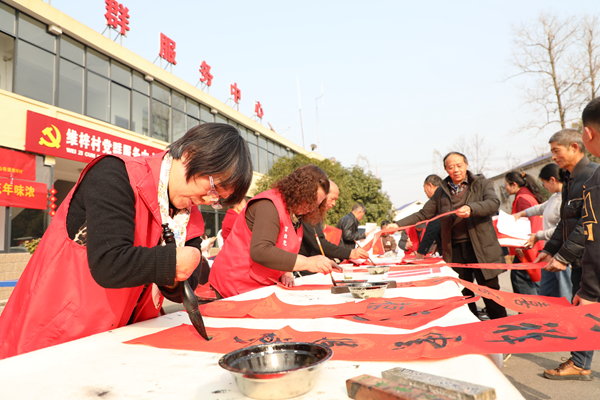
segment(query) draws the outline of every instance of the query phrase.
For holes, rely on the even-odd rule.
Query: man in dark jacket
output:
[[[351,212],[345,216],[341,218],[337,225],[337,228],[342,230],[342,240],[340,245],[352,249],[356,248],[356,241],[361,240],[366,238],[367,234],[358,232],[359,221],[364,217],[366,210],[363,204],[356,203],[353,207]]]
[[[299,254],[309,257],[322,254],[315,236],[315,232],[318,236],[325,256],[331,259],[345,260],[349,258],[356,259],[368,257],[368,252],[361,248],[353,249],[343,246],[339,246],[326,240],[323,230],[323,224],[319,223],[313,226],[303,220],[303,238]],[[339,196],[339,187],[334,182],[330,180],[330,190],[327,199],[326,208],[329,210],[334,207]],[[304,271],[300,271],[300,275],[306,275],[311,274]]]
[[[413,225],[420,221],[430,219],[437,215],[456,209],[458,214],[441,218],[441,251],[444,261],[463,264],[476,263],[504,263],[503,253],[494,230],[491,217],[498,212],[500,202],[491,183],[483,177],[473,175],[468,169],[468,161],[462,153],[450,152],[444,159],[445,170],[449,175],[420,211],[397,222],[399,226]],[[476,279],[478,284],[495,289],[500,289],[498,276],[504,269],[489,269],[455,268],[460,278],[472,282]],[[493,319],[507,316],[506,309],[490,299],[484,299],[489,317]],[[477,316],[477,310],[475,304],[471,303],[468,308]],[[471,290],[465,289],[462,294],[472,295]]]
[[[586,181],[597,171],[598,165],[589,161],[584,152],[584,147],[581,134],[574,129],[564,129],[554,134],[549,141],[554,160],[560,168],[565,169],[565,178],[562,191],[562,202],[560,212],[560,220],[551,238],[546,242],[543,252],[537,257],[536,262],[547,261],[546,270],[551,272],[564,271],[569,264],[572,266],[571,274],[571,280],[573,287],[573,294],[579,293],[582,275],[582,259],[586,237],[584,231],[584,223],[582,219],[584,206],[584,190]],[[571,352],[571,358],[566,362],[561,364],[556,369],[544,371],[544,376],[550,379],[563,379],[591,380],[591,364],[593,351]],[[589,115],[583,124],[585,128],[595,126],[589,122]],[[595,115],[594,120],[600,119],[600,115]]]

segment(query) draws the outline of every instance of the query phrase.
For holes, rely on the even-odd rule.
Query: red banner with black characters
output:
[[[132,156],[149,156],[164,150],[137,142],[81,126],[72,123],[28,110],[27,117],[25,149],[28,151],[87,163],[99,156],[106,154],[114,154]]]
[[[539,312],[528,313],[492,320],[453,326],[431,328],[408,334],[363,334],[310,331],[306,332],[297,331],[288,326],[278,329],[208,328],[208,335],[213,337],[210,341],[203,340],[191,325],[186,324],[125,342],[129,344],[142,344],[160,348],[221,353],[227,353],[250,345],[283,342],[305,342],[321,344],[333,349],[333,360],[358,361],[402,361],[423,358],[433,359],[452,357],[467,354],[521,353],[600,350],[600,303],[591,305],[566,308],[554,308]]]

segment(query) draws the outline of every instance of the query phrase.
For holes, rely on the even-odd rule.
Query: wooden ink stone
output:
[[[450,400],[453,398],[437,394],[412,386],[402,384],[386,379],[365,374],[347,380],[346,385],[349,398],[357,400]]]
[[[494,388],[434,375],[408,369],[399,367],[384,371],[381,377],[401,384],[414,386],[437,394],[444,395],[456,400],[492,400],[496,399],[496,393]]]

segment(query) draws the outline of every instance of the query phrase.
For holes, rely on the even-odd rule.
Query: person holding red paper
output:
[[[516,213],[540,204],[543,200],[541,192],[534,178],[530,175],[513,171],[505,174],[505,189],[509,195],[515,195],[512,208],[512,214]],[[525,294],[538,295],[540,288],[541,271],[537,269],[535,270],[511,270],[511,281],[514,293]],[[538,252],[542,250],[542,243],[537,243],[533,249],[526,250],[511,248],[509,250],[509,255],[515,256],[513,263],[528,262],[532,262],[537,256]],[[530,216],[531,231],[536,232],[542,229],[542,219],[538,216]]]
[[[560,219],[560,208],[562,200],[561,195],[564,179],[557,164],[551,163],[542,168],[539,175],[543,187],[553,195],[545,202],[541,204],[513,214],[516,220],[522,217],[532,217],[538,215],[543,215],[543,229],[536,232],[532,230],[532,234],[523,247],[530,248],[539,243],[550,239]],[[571,267],[569,265],[565,271],[551,272],[541,269],[540,291],[540,295],[544,296],[561,297],[572,299]]]
[[[261,193],[249,200],[247,206],[239,215],[226,242],[214,261],[209,278],[209,282],[216,292],[218,298],[229,297],[280,282],[287,286],[294,286],[293,271],[307,271],[329,274],[337,265],[326,257],[321,255],[306,257],[298,254],[303,236],[302,219],[315,223],[321,221],[325,212],[327,195],[330,189],[330,183],[324,171],[314,165],[307,165],[297,169],[289,175],[275,182],[270,190]]]
[[[550,142],[553,148],[553,157],[558,159],[557,163],[568,170],[563,191],[563,206],[577,202],[580,208],[579,215],[580,217],[572,234],[568,236],[567,242],[571,240],[573,233],[577,231],[577,253],[581,258],[572,261],[572,281],[575,295],[572,302],[574,306],[584,306],[596,303],[600,300],[600,247],[597,242],[600,235],[597,217],[599,209],[593,207],[600,204],[600,170],[596,164],[590,162],[583,151],[583,145],[595,156],[600,156],[600,98],[596,98],[589,102],[582,113],[583,135],[574,130],[562,130],[551,137]],[[592,381],[591,368],[594,351],[571,351],[571,358],[554,369],[544,371],[544,376],[549,379],[558,380],[579,380]],[[561,212],[561,220],[551,240],[557,241],[560,227],[568,223],[564,214],[573,214],[564,208]],[[559,269],[565,265],[554,256],[546,268],[550,270]],[[578,197],[571,199],[571,189],[576,189]],[[564,253],[565,243],[557,255]],[[548,242],[544,250],[552,250]],[[574,264],[580,260],[580,268]],[[576,283],[573,279],[581,277]]]
[[[441,251],[445,261],[462,264],[483,263],[504,263],[504,257],[493,226],[491,217],[498,212],[500,202],[490,181],[479,175],[475,175],[468,171],[468,161],[462,153],[450,152],[443,160],[448,176],[421,210],[396,222],[400,226],[413,225],[420,221],[431,219],[437,215],[455,210],[457,214],[441,218]],[[478,284],[499,290],[498,276],[504,269],[489,269],[455,268],[461,279],[471,282],[477,279]],[[489,318],[499,318],[507,316],[506,309],[489,298],[484,300]],[[478,316],[476,305],[472,303],[468,306],[474,314]],[[473,295],[473,292],[465,288],[463,295]]]

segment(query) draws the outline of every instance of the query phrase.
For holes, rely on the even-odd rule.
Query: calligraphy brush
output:
[[[376,265],[368,255],[368,260],[370,261],[373,266],[377,266]],[[361,248],[362,250],[362,248],[358,243],[356,240],[355,243],[358,247],[359,248]]]
[[[315,237],[319,247],[322,255],[325,256],[324,252],[317,233],[315,233]],[[337,286],[337,284],[334,279],[332,275],[332,272],[328,273],[330,274],[331,279],[334,286]]]

